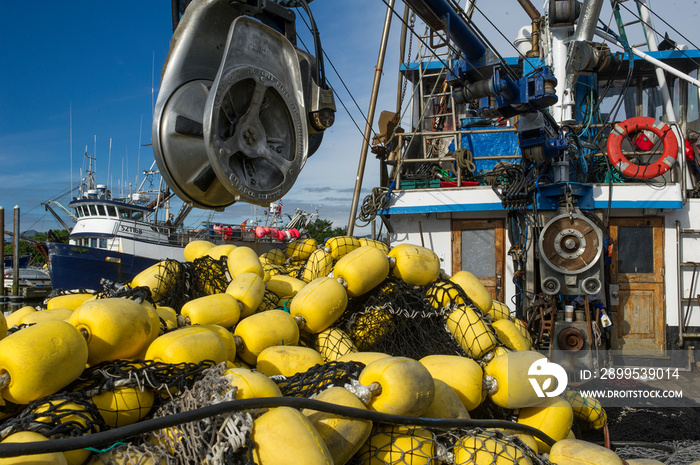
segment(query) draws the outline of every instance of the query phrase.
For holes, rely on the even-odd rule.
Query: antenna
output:
[[[96,133],[94,136],[94,144],[93,157],[95,158],[94,171],[96,172],[96,137]]]
[[[108,166],[107,179],[110,180],[110,187],[110,191],[112,190],[111,179],[110,179],[111,161],[112,139],[112,138],[110,138],[109,143]]]
[[[73,185],[73,173],[72,169],[73,157],[73,148],[72,125],[72,101],[69,101],[69,127],[70,161],[70,189],[69,198],[72,199],[74,186]]]
[[[151,91],[151,115],[155,114],[154,113],[154,79],[155,59],[155,53],[153,50],[152,61],[152,70]]]
[[[141,115],[140,127],[139,134],[139,140],[137,156],[137,170],[135,180],[135,184],[138,184],[139,171],[140,167],[140,154],[142,137],[142,133],[143,115]]]

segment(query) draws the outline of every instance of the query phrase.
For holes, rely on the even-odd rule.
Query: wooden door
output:
[[[496,300],[504,302],[503,280],[505,263],[504,242],[505,238],[504,227],[504,219],[488,219],[486,220],[452,220],[452,274],[462,270],[469,271],[477,277],[489,291],[492,297]]]
[[[619,285],[619,305],[610,307],[613,313],[613,349],[625,351],[644,351],[646,355],[665,355],[665,324],[663,230],[663,219],[658,217],[646,218],[611,218],[610,234],[613,245],[610,282]]]

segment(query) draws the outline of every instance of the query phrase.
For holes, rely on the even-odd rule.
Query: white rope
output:
[[[354,379],[350,379],[350,383],[345,383],[344,387],[358,398],[363,404],[368,405],[372,397],[372,392],[367,386],[363,385],[358,381]]]

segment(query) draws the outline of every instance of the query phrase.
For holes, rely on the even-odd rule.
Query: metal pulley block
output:
[[[299,65],[294,47],[280,34],[253,19],[243,16],[236,19],[231,26],[222,63],[206,102],[204,116],[204,142],[209,160],[216,174],[231,194],[249,203],[266,205],[280,198],[292,187],[306,160],[308,149],[308,133]]]
[[[265,206],[281,198],[294,184],[307,158],[320,145],[324,129],[332,125],[335,108],[330,90],[319,81],[316,58],[295,48],[295,13],[269,1],[194,0],[187,8],[176,29],[162,75],[161,87],[155,109],[152,135],[155,158],[168,185],[182,200],[196,207],[221,210],[239,200]]]

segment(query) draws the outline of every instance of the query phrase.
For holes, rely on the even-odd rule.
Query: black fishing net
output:
[[[202,378],[206,369],[214,365],[213,361],[203,361],[197,364],[193,363],[186,363],[172,364],[147,360],[117,360],[103,362],[86,369],[79,378],[66,388],[66,390],[87,392],[91,395],[114,390],[121,387],[146,387],[157,392],[164,401],[193,386],[195,382]]]
[[[151,290],[146,286],[141,286],[132,288],[122,284],[112,282],[107,280],[103,280],[103,290],[95,295],[95,299],[118,298],[125,298],[135,300],[139,302],[147,301],[153,304],[154,302]]]
[[[261,304],[257,307],[256,313],[276,308],[278,303],[280,299],[275,293],[267,289],[266,288]]]
[[[273,276],[287,273],[285,266],[269,263],[265,263],[267,264],[263,264],[263,270],[269,274],[271,276]]]
[[[225,256],[218,260],[206,255],[191,262],[179,262],[171,259],[163,261],[156,278],[158,282],[157,289],[154,293],[156,298],[151,301],[159,305],[173,308],[178,314],[184,304],[191,300],[208,295],[225,292],[230,282]],[[118,297],[123,295],[109,295]]]
[[[330,238],[325,242],[324,247],[331,255],[333,259],[337,261],[345,255],[360,247],[361,245],[358,239],[350,236],[336,236]]]
[[[345,312],[335,325],[347,332],[359,351],[381,352],[395,356],[404,356],[418,360],[428,355],[440,354],[467,355],[456,338],[446,329],[446,321],[452,310],[458,304],[465,305],[478,312],[462,289],[450,281],[439,280],[428,286],[414,286],[404,282],[390,274],[384,282],[368,293],[360,297],[351,299]],[[470,325],[465,324],[458,329],[469,332]]]
[[[186,291],[188,277],[187,268],[189,266],[176,260],[169,259],[160,263],[156,277],[158,282],[157,289],[153,293],[155,302],[160,304],[179,309],[181,305],[176,306],[179,302],[185,300],[186,296],[180,294]]]
[[[326,362],[334,361],[344,355],[358,351],[348,334],[339,328],[334,327],[323,331],[315,335],[314,348],[319,352]]]
[[[45,308],[49,300],[55,297],[66,295],[85,294],[96,294],[100,290],[86,289],[73,289],[57,288],[52,289],[43,302],[42,305]],[[107,280],[103,281],[111,282]]]
[[[333,263],[333,259],[329,252],[321,248],[315,250],[309,257],[305,263],[302,272],[302,276],[299,278],[306,282],[310,282],[317,278],[327,276],[332,269]]]
[[[315,349],[315,344],[314,335],[309,333],[305,331],[300,331],[298,345],[304,347]],[[286,308],[287,313],[289,310],[289,308]]]
[[[301,279],[303,278],[303,271],[306,261],[292,261],[285,265],[286,274],[294,278]]]
[[[624,460],[637,459],[657,460],[667,465],[690,465],[697,462],[700,457],[700,442],[691,440],[676,440],[672,441],[666,441],[659,443],[653,443],[643,444],[636,442],[629,445],[625,443],[616,443],[614,449],[617,455]]]
[[[0,439],[4,439],[9,435],[21,431],[31,431],[39,433],[49,438],[75,437],[99,432],[105,430],[106,426],[97,408],[88,395],[83,392],[63,392],[36,400],[28,405],[16,416],[7,420],[0,425]]]
[[[8,328],[7,332],[7,336],[8,336],[17,332],[32,325],[36,323],[32,323],[30,324],[24,324],[12,325],[14,326]]]
[[[278,376],[271,378],[277,383],[280,390],[284,396],[310,398],[315,395],[328,388],[336,386],[344,387],[346,385],[357,381],[360,373],[364,367],[364,364],[357,362],[341,362],[335,361],[320,365],[316,365],[305,372],[296,374],[291,377]]]
[[[432,463],[453,463],[457,465],[521,465],[525,464],[542,465],[551,465],[549,461],[541,457],[518,436],[501,431],[480,428],[466,429],[457,428],[448,430],[405,425],[394,425],[386,423],[375,423],[369,439],[348,463],[348,465],[359,465],[381,463],[387,464]]]

